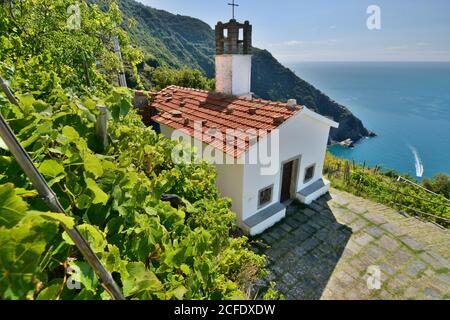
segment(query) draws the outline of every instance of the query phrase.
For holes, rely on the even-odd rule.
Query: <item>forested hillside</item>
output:
[[[176,68],[187,66],[200,69],[210,78],[214,77],[214,30],[207,24],[194,18],[173,14],[146,6],[133,0],[120,0],[120,6],[126,17],[134,19],[136,23],[126,27],[135,45],[141,47],[145,53],[145,66],[141,65],[140,70],[145,77],[144,70],[149,67],[155,67],[163,65]],[[369,134],[368,130],[364,127],[361,121],[357,118],[345,107],[333,101],[327,96],[297,76],[290,70],[281,65],[268,51],[255,48],[253,60],[252,91],[258,96],[266,99],[277,100],[286,100],[294,97],[300,102],[326,116],[332,117],[340,123],[340,128],[331,132],[331,139],[335,141],[341,141],[349,138],[356,141]]]

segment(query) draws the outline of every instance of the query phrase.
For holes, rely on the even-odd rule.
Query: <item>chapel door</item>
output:
[[[291,189],[293,174],[294,165],[294,161],[291,161],[283,165],[282,179],[281,192],[280,202],[282,203],[286,201],[291,199]]]

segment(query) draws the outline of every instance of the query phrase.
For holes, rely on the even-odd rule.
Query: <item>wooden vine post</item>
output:
[[[95,126],[96,136],[100,143],[103,152],[108,145],[107,123],[108,119],[107,107],[100,105],[98,105],[96,106],[100,113],[97,119],[96,125]]]
[[[119,85],[121,87],[127,87],[127,83],[124,70],[123,69],[123,59],[120,46],[118,35],[113,37],[114,45],[114,49],[117,56],[119,60],[122,65],[118,75]]]

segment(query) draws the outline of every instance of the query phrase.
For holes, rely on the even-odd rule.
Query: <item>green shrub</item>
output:
[[[152,72],[151,76],[151,80],[153,84],[155,89],[159,91],[164,88],[171,85],[175,85],[183,87],[201,89],[209,91],[214,90],[214,81],[210,80],[204,76],[202,72],[198,70],[194,70],[187,67],[178,70],[176,69],[171,69],[167,67],[158,67]]]
[[[443,173],[439,173],[431,179],[424,179],[423,185],[428,189],[436,193],[441,194],[447,198],[450,199],[450,176]]]

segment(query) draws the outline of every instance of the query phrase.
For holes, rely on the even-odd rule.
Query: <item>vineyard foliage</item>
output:
[[[176,164],[171,161],[172,150],[178,145],[144,126],[131,103],[131,93],[126,89],[112,87],[107,80],[108,73],[96,68],[94,61],[110,55],[109,42],[96,35],[115,21],[121,23],[120,14],[114,1],[107,1],[110,9],[103,11],[82,1],[83,31],[68,32],[63,26],[70,0],[26,0],[16,1],[11,15],[8,1],[0,3],[1,75],[7,79],[21,106],[13,105],[0,93],[0,111],[60,200],[68,215],[50,213],[2,141],[0,139],[0,299],[110,299],[90,267],[58,223],[77,227],[116,281],[127,299],[248,299],[251,286],[264,274],[265,258],[252,252],[245,237],[234,237],[235,219],[229,200],[221,198],[215,185],[216,174],[213,167],[205,163],[193,164]],[[108,146],[103,149],[95,132],[99,104],[108,106],[110,117],[108,123]],[[176,194],[184,200],[177,209],[161,199],[162,194]],[[85,85],[84,56],[88,57],[88,72],[93,82],[91,88]],[[46,15],[49,25],[37,19],[38,15]],[[119,28],[115,28],[123,41],[127,35]],[[272,289],[266,297],[278,297]],[[33,19],[24,19],[31,9]],[[78,46],[89,49],[80,52]]]

